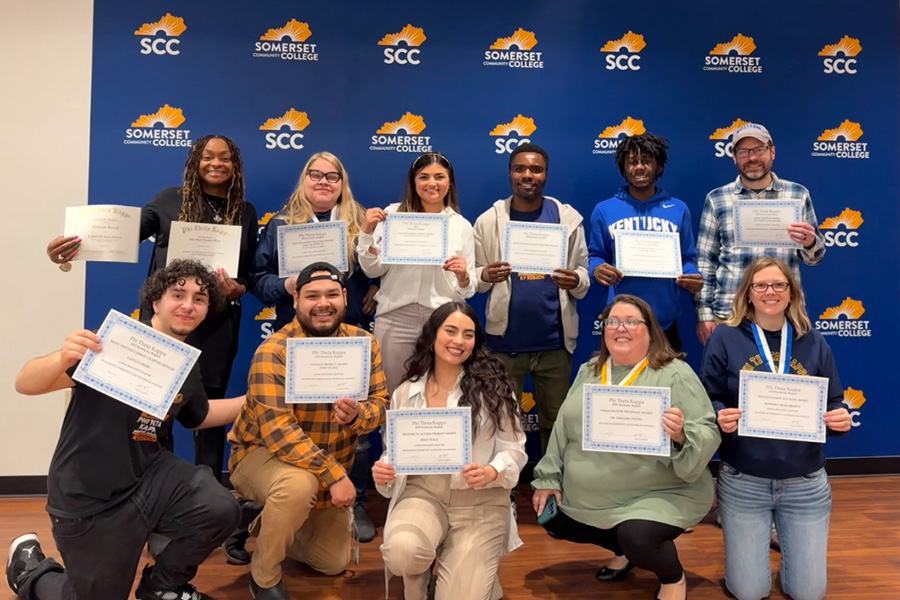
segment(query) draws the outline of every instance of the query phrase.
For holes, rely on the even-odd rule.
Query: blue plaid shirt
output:
[[[703,288],[694,297],[698,322],[729,318],[732,311],[732,301],[745,270],[753,260],[762,256],[778,257],[787,264],[796,279],[800,282],[799,261],[812,265],[819,264],[825,253],[824,237],[819,230],[809,191],[800,184],[780,179],[772,172],[772,182],[767,188],[758,193],[746,188],[739,177],[733,182],[713,190],[707,195],[700,221],[697,243],[697,266],[703,277]],[[816,237],[812,247],[801,249],[749,247],[734,247],[735,235],[733,213],[734,203],[738,199],[802,200],[802,219],[816,228]]]

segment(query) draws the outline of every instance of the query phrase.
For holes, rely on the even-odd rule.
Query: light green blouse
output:
[[[670,387],[671,406],[680,408],[684,415],[685,444],[679,447],[674,441],[670,457],[647,456],[582,450],[583,384],[600,384],[600,375],[594,375],[594,360],[582,365],[558,414],[545,455],[535,467],[532,487],[536,489],[556,489],[562,491],[561,509],[568,516],[580,522],[602,529],[609,529],[626,520],[638,519],[655,521],[683,528],[693,526],[703,518],[712,506],[715,485],[707,465],[721,441],[710,401],[698,377],[685,362],[676,359],[659,369],[646,368],[633,382],[633,386]],[[631,366],[613,367],[612,381],[620,381],[631,371]]]

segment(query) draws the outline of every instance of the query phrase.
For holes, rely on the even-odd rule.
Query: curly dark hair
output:
[[[478,426],[482,413],[491,425],[491,433],[504,430],[504,422],[512,424],[514,430],[521,430],[522,411],[517,397],[515,384],[501,361],[492,355],[485,346],[485,334],[478,318],[473,309],[466,302],[449,302],[436,309],[424,325],[417,340],[414,355],[406,362],[407,372],[403,380],[417,381],[434,368],[434,344],[439,328],[452,313],[461,312],[473,321],[475,328],[475,341],[472,353],[463,365],[464,374],[460,383],[462,395],[458,406],[471,406],[474,433],[478,433]]]
[[[225,297],[222,293],[215,273],[205,265],[195,260],[186,260],[176,259],[171,264],[153,273],[146,279],[139,292],[140,305],[142,313],[153,315],[153,303],[161,299],[167,290],[174,285],[183,283],[191,277],[209,297],[209,313],[219,312],[225,305]]]
[[[542,147],[536,144],[529,142],[521,144],[511,151],[509,158],[509,167],[511,169],[514,158],[521,153],[526,152],[539,154],[544,160],[546,169],[549,170],[549,156],[546,150]]]
[[[244,181],[241,154],[237,146],[229,137],[216,134],[211,134],[199,138],[192,147],[186,159],[181,190],[182,202],[178,220],[185,222],[211,222],[212,215],[209,208],[204,201],[199,170],[199,166],[202,155],[207,143],[213,139],[222,139],[228,147],[231,154],[233,173],[229,186],[224,211],[224,225],[241,225],[245,201],[244,194]]]
[[[687,354],[676,351],[671,347],[652,310],[647,302],[640,298],[629,294],[618,294],[605,308],[601,316],[604,325],[613,307],[617,304],[623,303],[631,305],[638,309],[648,329],[650,341],[647,356],[650,368],[658,369],[675,359],[683,359]],[[601,335],[599,350],[592,355],[591,360],[597,359],[594,365],[594,375],[600,374],[603,365],[610,355],[609,350],[606,344],[605,335]]]
[[[454,172],[449,159],[439,152],[427,152],[419,155],[410,165],[406,179],[404,194],[397,212],[422,212],[422,202],[416,191],[415,178],[421,170],[433,163],[439,164],[448,171],[449,183],[448,191],[444,201],[444,206],[448,206],[458,213],[460,212],[457,200],[457,193]]]
[[[657,135],[650,133],[645,133],[637,135],[628,136],[617,145],[615,156],[615,162],[623,178],[625,174],[625,162],[629,154],[633,152],[638,155],[651,156],[655,158],[659,169],[659,173],[658,177],[662,177],[667,159],[667,150],[669,147],[667,140]]]

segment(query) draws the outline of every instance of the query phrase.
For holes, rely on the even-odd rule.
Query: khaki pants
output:
[[[509,491],[503,488],[451,490],[449,476],[410,476],[401,497],[389,515],[384,530],[384,542],[381,548],[386,566],[393,574],[403,577],[405,600],[425,600],[432,564],[439,555],[435,600],[490,600],[506,536],[509,516]]]
[[[309,471],[287,464],[269,453],[267,449],[260,448],[251,452],[237,464],[230,478],[235,490],[243,497],[263,505],[262,513],[250,526],[251,533],[257,536],[257,547],[251,559],[251,574],[257,585],[265,588],[275,586],[282,578],[281,564],[286,556],[304,563],[325,575],[336,575],[344,571],[349,561],[351,546],[351,530],[349,509],[340,507],[314,508],[319,487],[319,478]]]

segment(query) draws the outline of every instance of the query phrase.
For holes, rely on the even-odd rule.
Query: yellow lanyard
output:
[[[601,379],[600,383],[606,385],[612,385],[627,386],[631,384],[637,377],[648,365],[648,358],[645,357],[642,361],[635,365],[625,378],[617,384],[608,383],[612,372],[612,366],[611,359],[607,359],[601,370]]]

